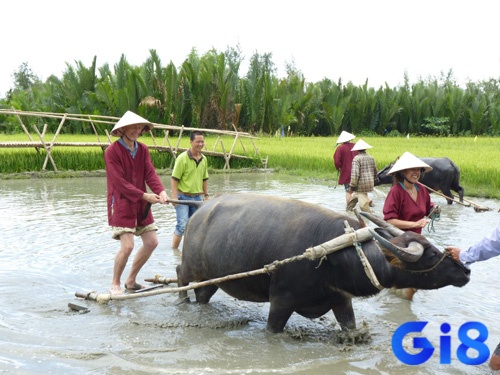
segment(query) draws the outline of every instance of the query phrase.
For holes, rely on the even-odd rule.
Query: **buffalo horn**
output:
[[[378,234],[377,229],[370,228],[374,238],[386,249],[400,259],[407,262],[416,262],[420,259],[423,254],[424,248],[420,243],[416,242],[411,242],[407,248],[403,248],[395,245],[385,238]]]
[[[360,212],[360,214],[364,216],[378,226],[384,228],[389,231],[390,234],[396,237],[401,235],[404,234],[404,231],[387,222],[379,217],[370,213],[364,212]]]
[[[360,215],[359,211],[355,208],[354,207],[353,211],[358,220],[361,227],[362,228],[363,228],[367,227],[366,223]]]

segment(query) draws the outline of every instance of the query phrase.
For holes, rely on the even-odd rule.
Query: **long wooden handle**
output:
[[[167,203],[171,203],[187,205],[196,207],[197,208],[203,204],[203,201],[185,200],[179,200],[169,199],[168,198]],[[145,207],[143,212],[142,219],[144,220],[147,216],[151,208],[152,204],[148,202]]]
[[[470,207],[470,204],[466,204],[455,199],[451,197],[446,196],[446,195],[439,192],[427,186],[419,181],[417,183],[422,186],[426,188],[432,192],[437,194],[441,196],[451,200],[457,203],[467,207]]]

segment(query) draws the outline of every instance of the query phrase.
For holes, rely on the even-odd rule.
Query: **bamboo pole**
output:
[[[20,123],[22,128],[25,133],[26,135],[27,133],[28,138],[30,141],[34,141],[26,127],[21,118],[18,114],[15,114],[16,117]],[[40,149],[39,147],[35,147],[35,149],[38,154],[40,153]]]
[[[464,198],[462,199],[475,207],[473,208],[477,211],[487,211],[491,210],[491,208],[484,206],[482,206],[478,204]]]
[[[255,156],[258,156],[259,154],[259,153],[258,149],[253,140],[252,138],[251,141],[251,142],[254,147]]]
[[[373,238],[369,228],[365,227],[349,233],[344,234],[322,244],[306,249],[303,254],[292,257],[279,261],[277,260],[270,264],[266,265],[260,269],[238,273],[208,280],[194,283],[182,287],[170,288],[165,287],[153,290],[137,293],[112,295],[110,294],[99,294],[93,291],[88,293],[78,292],[74,293],[76,297],[96,301],[99,303],[106,303],[112,300],[122,300],[133,299],[168,293],[172,293],[181,292],[243,278],[264,274],[269,274],[273,272],[278,268],[286,264],[300,260],[311,260],[322,259],[329,254],[353,245],[356,242],[365,242]]]
[[[70,120],[86,122],[92,122],[113,125],[119,120],[119,117],[99,115],[77,114],[58,113],[46,112],[22,111],[16,110],[0,109],[0,114],[7,114],[19,116],[21,115],[26,116],[50,118],[55,118],[60,119],[66,115],[66,120]],[[234,136],[238,133],[240,137],[252,139],[259,139],[259,137],[253,136],[247,132],[230,131],[224,130],[201,128],[196,128],[181,126],[169,125],[153,123],[155,129],[178,130],[182,128],[186,131],[193,131],[198,130],[206,133],[230,135]]]
[[[433,189],[418,181],[417,183],[430,191],[455,202],[458,204],[460,204],[467,207],[470,207],[470,203],[469,205],[463,203],[458,200],[454,199],[453,197],[449,197],[444,194]]]
[[[174,152],[172,147],[168,135],[169,137],[169,130],[166,130],[165,133],[165,138],[167,142],[168,146],[168,150],[169,150],[172,156],[174,162],[176,160],[177,156]]]
[[[42,170],[45,170],[48,158],[49,159],[50,159],[55,171],[57,172],[57,168],[55,163],[50,153],[50,151],[46,145],[41,134],[35,124],[33,127],[35,131],[39,137],[42,144],[47,154],[43,165]]]
[[[91,126],[93,131],[97,138],[99,144],[100,143],[101,143],[100,137],[95,126],[93,121],[91,121],[90,122]],[[107,147],[101,146],[102,151],[104,152],[106,148]],[[91,120],[90,115],[89,118]]]
[[[238,132],[235,137],[231,148],[229,152],[228,159],[228,170],[229,168],[229,161],[233,153],[239,137],[239,136]]]
[[[215,153],[216,149],[216,148],[218,144],[220,139],[220,135],[218,135],[215,143],[214,144],[213,150]]]
[[[247,155],[247,152],[244,144],[241,138],[240,139],[239,138],[240,142],[240,143],[243,149],[245,155]],[[233,129],[237,132],[238,132],[237,127],[236,128],[235,124],[232,124]],[[238,115],[239,117],[239,112]]]
[[[64,115],[61,120],[59,125],[53,138],[52,141],[48,147],[48,148],[44,146],[47,153],[42,169],[45,170],[49,158],[49,156],[56,171],[57,171],[55,164],[51,155],[52,150],[54,146],[56,140],[58,136],[67,117],[68,116]],[[42,143],[43,141],[43,137],[41,137]]]
[[[220,142],[225,161],[225,165],[223,169],[227,169],[226,168],[229,170],[230,169],[229,160],[225,151],[225,150],[222,139]]]
[[[86,122],[91,122],[88,118],[78,116],[84,116],[88,117],[90,115],[82,114],[61,114],[45,112],[31,112],[27,111],[7,110],[0,110],[0,114],[7,114],[27,116],[38,117],[51,118],[62,119],[65,115],[67,120],[72,120]],[[106,117],[110,119],[116,119],[116,121],[112,121],[98,120],[94,119],[93,121],[101,123],[114,125],[119,118],[108,116],[97,116],[100,117]]]
[[[110,134],[107,129],[105,129],[105,133],[107,137],[109,144],[113,143],[112,142],[112,139]]]

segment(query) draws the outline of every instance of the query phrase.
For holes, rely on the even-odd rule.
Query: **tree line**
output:
[[[150,55],[141,66],[132,66],[124,54],[112,68],[109,63],[97,68],[95,56],[89,67],[78,60],[74,65],[68,64],[61,77],[52,75],[42,83],[25,62],[14,74],[14,85],[0,101],[0,108],[13,108],[26,111],[104,115],[120,117],[129,109],[154,122],[172,125],[227,130],[236,129],[252,133],[276,134],[283,131],[290,135],[311,136],[333,136],[345,130],[355,133],[393,136],[408,134],[454,136],[481,135],[500,135],[500,81],[493,78],[487,81],[471,82],[462,87],[457,84],[451,71],[436,78],[421,79],[412,85],[405,74],[404,84],[396,87],[382,86],[378,88],[369,87],[368,82],[359,86],[325,78],[319,82],[308,83],[302,72],[291,63],[287,64],[284,78],[278,78],[271,53],[261,55],[257,53],[251,56],[247,74],[239,74],[243,56],[238,47],[229,47],[225,52],[209,51],[201,56],[193,49],[178,69],[172,62],[164,66],[155,50],[150,50]],[[20,126],[12,116],[0,116],[0,131],[11,133],[20,132]],[[74,122],[65,128],[64,132],[79,133],[91,132],[83,124]],[[49,125],[49,131],[55,131],[57,123],[44,120]]]

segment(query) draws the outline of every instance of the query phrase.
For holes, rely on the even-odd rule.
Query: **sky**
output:
[[[245,59],[240,69],[240,77],[246,74],[250,57],[255,53],[271,53],[279,77],[285,77],[285,65],[292,62],[308,82],[318,82],[324,78],[361,85],[367,80],[369,85],[377,88],[386,83],[392,87],[402,84],[406,72],[411,82],[429,78],[438,78],[452,70],[458,84],[500,77],[500,50],[497,0],[288,0],[188,0],[152,0],[142,1],[120,0],[4,0],[1,7],[0,33],[2,37],[0,63],[0,98],[13,86],[12,74],[26,61],[33,73],[43,80],[54,74],[60,78],[69,64],[75,66],[76,60],[89,67],[96,55],[98,68],[106,63],[113,67],[123,53],[131,65],[142,65],[150,55],[149,50],[156,49],[164,67],[170,62],[179,67],[194,47],[200,57],[212,48],[221,53],[229,47],[239,46]]]

